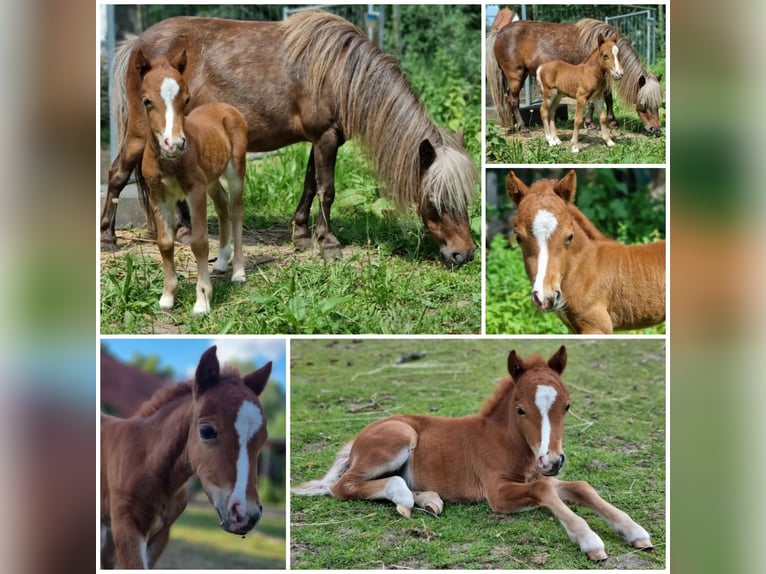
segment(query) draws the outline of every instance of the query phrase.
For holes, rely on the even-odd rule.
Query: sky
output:
[[[258,368],[270,360],[273,361],[271,380],[284,388],[286,381],[286,343],[284,338],[277,337],[197,338],[112,338],[102,337],[102,344],[115,357],[124,362],[130,362],[135,352],[145,355],[157,355],[161,358],[159,366],[170,366],[174,371],[177,379],[186,380],[193,376],[202,353],[213,344],[217,345],[217,355],[222,365],[233,359],[253,362]]]

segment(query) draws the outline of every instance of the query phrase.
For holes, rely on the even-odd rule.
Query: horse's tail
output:
[[[491,30],[487,38],[486,49],[486,74],[488,86],[492,99],[498,113],[501,127],[506,128],[510,128],[513,124],[512,109],[505,95],[506,88],[504,74],[498,63],[494,54],[494,47],[497,35],[500,30]]]
[[[342,448],[337,455],[334,463],[325,476],[318,480],[309,481],[291,489],[293,494],[310,496],[333,495],[331,488],[349,467],[349,457],[353,441],[351,441]]]

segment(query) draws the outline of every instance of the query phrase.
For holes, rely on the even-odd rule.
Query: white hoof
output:
[[[222,272],[226,272],[228,269],[228,263],[226,259],[223,259],[219,256],[214,263],[213,268],[215,271]]]
[[[209,313],[209,305],[206,300],[202,299],[203,300],[198,300],[195,304],[193,308],[193,315],[203,315]]]
[[[244,269],[240,270],[238,270],[233,272],[231,279],[232,282],[236,282],[243,283],[246,281],[246,278]]]
[[[579,153],[579,147],[576,146],[572,148],[572,153]]]
[[[614,141],[610,140],[609,139],[606,143],[606,144],[608,147],[612,147],[616,145]]]
[[[174,296],[167,294],[163,294],[159,301],[159,305],[162,310],[168,311],[173,307],[174,303]]]

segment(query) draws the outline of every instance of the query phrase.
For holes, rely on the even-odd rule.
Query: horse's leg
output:
[[[223,272],[227,271],[232,252],[232,224],[230,214],[230,208],[228,195],[221,185],[220,181],[216,180],[208,186],[208,194],[212,199],[219,222],[219,253],[214,263],[213,267],[216,271]]]
[[[326,261],[331,262],[342,257],[341,244],[332,232],[331,217],[331,210],[335,195],[334,180],[334,174],[338,148],[343,142],[342,136],[333,128],[326,131],[315,144],[315,159],[317,194],[319,200],[317,220],[315,231],[318,244]]]
[[[594,110],[595,108],[593,101],[589,101],[587,105],[587,109],[585,113],[584,121],[584,125],[586,130],[591,131],[597,129],[593,121]]]
[[[170,526],[168,526],[163,528],[152,537],[149,541],[147,555],[149,568],[153,569],[160,556],[167,544],[169,540]]]
[[[121,569],[149,569],[148,546],[146,536],[142,534],[126,505],[121,509],[116,509],[113,501],[111,514],[112,520],[112,530],[117,559]]]
[[[512,512],[537,507],[543,507],[551,511],[563,526],[571,540],[579,545],[580,549],[592,560],[604,560],[607,556],[605,552],[603,542],[597,534],[592,531],[584,519],[575,514],[564,502],[558,494],[554,483],[545,478],[541,478],[528,483],[518,483],[510,482],[502,478],[498,478],[490,484],[485,485],[488,501],[493,511],[498,512]]]
[[[110,165],[108,177],[107,196],[103,208],[100,223],[102,247],[116,247],[115,225],[117,205],[119,200],[119,196],[142,157],[145,144],[143,138],[128,138],[124,146]]]
[[[579,153],[578,137],[578,133],[583,121],[584,108],[587,103],[587,97],[583,95],[579,94],[576,100],[576,109],[571,144],[573,153]]]
[[[312,203],[317,192],[314,145],[312,145],[306,169],[303,192],[298,205],[292,219],[292,235],[295,246],[299,249],[309,249],[312,245],[312,237],[309,225],[310,212]]]
[[[430,491],[413,491],[415,505],[425,509],[438,516],[443,510],[443,501],[438,493]]]
[[[164,310],[173,308],[175,293],[177,286],[177,278],[174,265],[175,216],[175,201],[169,200],[158,202],[153,199],[154,207],[154,217],[157,230],[157,244],[161,255],[164,280],[163,291],[159,301],[160,308]],[[161,197],[153,193],[153,197]]]
[[[519,131],[525,134],[529,132],[528,126],[526,125],[520,112],[520,91],[528,75],[526,68],[522,67],[513,71],[510,75],[506,75],[509,89],[506,98],[510,105],[513,125],[508,127],[518,127]]]
[[[117,566],[116,557],[116,550],[112,532],[110,527],[102,525],[101,528],[102,531],[101,536],[101,565],[102,569],[113,569]]]
[[[597,98],[594,102],[595,107],[599,114],[599,117],[601,133],[602,138],[608,147],[611,147],[615,145],[615,142],[611,139],[609,127],[607,125],[607,114],[606,109],[603,105],[601,98]]]
[[[607,111],[607,125],[611,128],[616,128],[618,124],[614,115],[613,108],[613,97],[611,88],[608,86],[604,94],[604,99]]]
[[[603,500],[593,487],[585,481],[564,482],[552,479],[559,495],[566,503],[583,505],[592,509],[600,516],[619,534],[624,537],[627,543],[637,548],[648,549],[653,547],[649,535],[646,530],[639,525],[626,513]]]
[[[197,181],[187,195],[187,199],[190,208],[192,224],[191,239],[190,243],[197,265],[196,301],[193,310],[194,315],[207,314],[210,310],[210,304],[212,297],[212,286],[209,275],[208,264],[209,247],[207,225],[207,187],[203,181]]]
[[[415,430],[404,422],[396,421],[384,421],[362,431],[354,440],[349,459],[352,463],[331,488],[334,495],[341,499],[386,499],[395,503],[398,512],[408,518],[416,501],[413,494],[403,477],[397,475],[384,478],[378,478],[398,471],[408,462],[412,451],[416,446],[418,438]]]

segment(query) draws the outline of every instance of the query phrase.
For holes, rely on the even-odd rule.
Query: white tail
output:
[[[331,488],[338,480],[343,473],[349,468],[349,456],[353,441],[351,441],[344,446],[338,453],[332,466],[322,479],[309,481],[291,489],[292,493],[298,495],[312,496],[333,495]]]

